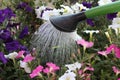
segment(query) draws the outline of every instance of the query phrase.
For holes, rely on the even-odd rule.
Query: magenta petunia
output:
[[[20,51],[19,51],[17,56],[16,57],[16,58],[20,58],[24,56],[22,55],[26,52],[22,50]]]
[[[116,79],[119,80],[120,80],[120,78]]]
[[[43,66],[40,65],[34,69],[30,75],[31,78],[33,78],[41,74],[39,73],[42,72],[43,68]]]
[[[108,53],[109,55],[110,53],[106,51],[98,51],[98,54],[102,55],[106,57],[107,57]]]
[[[112,68],[114,72],[115,74],[116,72],[116,75],[120,74],[120,70],[115,66],[112,67]]]
[[[29,55],[26,55],[23,61],[24,62],[29,62],[35,59],[36,58],[30,55],[32,54],[27,54]]]
[[[120,48],[118,47],[117,46],[114,50],[115,52],[115,56],[118,58],[120,58]]]
[[[94,71],[94,68],[92,67],[87,67],[83,70],[85,71],[89,70],[90,71]]]
[[[47,66],[43,71],[43,72],[48,74],[49,72],[50,74],[50,70]]]
[[[85,39],[80,39],[82,40],[77,40],[77,44],[81,45],[87,48],[89,48],[93,46],[95,44],[93,42],[89,42],[84,40]]]
[[[110,46],[106,48],[106,51],[109,53],[116,48],[116,45],[115,44],[111,44]]]
[[[51,62],[46,63],[47,67],[42,71],[45,73],[53,73],[61,68],[58,68],[60,67],[55,64]]]

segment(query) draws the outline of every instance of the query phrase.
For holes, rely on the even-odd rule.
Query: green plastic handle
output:
[[[110,13],[119,12],[120,10],[120,0],[118,1],[112,2],[112,3],[101,6],[98,6],[90,9],[85,12],[86,17],[88,18],[92,18],[98,16],[104,15]]]

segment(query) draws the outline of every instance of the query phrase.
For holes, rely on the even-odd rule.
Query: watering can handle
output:
[[[112,2],[112,3],[100,6],[92,8],[86,11],[85,14],[87,18],[92,18],[97,16],[104,15],[110,13],[119,12],[120,10],[120,0],[118,1]]]

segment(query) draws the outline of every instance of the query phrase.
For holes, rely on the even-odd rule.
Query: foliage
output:
[[[116,34],[115,30],[107,27],[112,24],[113,19],[108,19],[107,15],[96,17],[92,19],[93,25],[92,25],[85,20],[86,21],[80,22],[80,24],[76,27],[78,27],[77,31],[79,35],[83,37],[86,41],[90,42],[94,42],[94,45],[91,46],[87,48],[86,46],[79,44],[80,46],[78,50],[79,54],[76,56],[73,54],[70,59],[72,64],[70,65],[75,66],[74,70],[69,69],[70,64],[62,65],[58,66],[53,63],[40,64],[40,59],[35,57],[37,54],[34,49],[31,51],[29,51],[29,42],[32,35],[43,22],[43,20],[36,18],[35,10],[37,6],[48,5],[49,2],[56,8],[59,9],[61,4],[67,5],[70,6],[75,1],[71,0],[49,0],[51,1],[46,2],[39,0],[39,2],[36,7],[36,2],[29,0],[9,0],[11,1],[5,0],[0,0],[0,10],[0,14],[4,14],[5,15],[0,15],[0,72],[1,72],[0,76],[0,80],[34,80],[56,80],[60,79],[62,80],[62,77],[66,78],[66,77],[62,75],[69,75],[67,74],[70,70],[70,75],[72,75],[70,80],[75,78],[76,76],[76,80],[116,80],[120,77],[119,73],[120,65],[119,66],[120,60],[120,47],[119,49],[120,43],[119,44],[120,37],[120,33],[118,28],[118,33]],[[106,51],[108,47],[109,47],[113,44],[116,45],[110,49],[112,50],[108,53],[110,54],[104,55],[98,54],[99,51]],[[93,5],[90,7],[98,6],[97,2],[99,1],[97,0],[87,0],[85,1],[89,2]],[[86,30],[97,30],[100,32],[98,33],[92,33],[92,37],[91,38],[90,33],[83,32]],[[34,71],[40,73],[39,76],[37,73],[37,77],[30,77],[30,73],[32,75],[33,72],[33,76],[34,75]],[[115,66],[118,68],[117,72],[113,71],[113,66]],[[19,58],[15,58],[19,55],[17,55],[13,52],[17,52],[17,54],[22,54]],[[13,57],[11,58],[9,54],[12,54],[10,53],[14,53],[14,59]],[[25,66],[22,67],[20,66],[25,61],[24,66],[26,63],[27,67]],[[80,1],[74,0],[76,1],[80,3],[86,0],[80,0],[78,0]],[[27,70],[31,72],[27,72],[24,70],[29,68],[32,70]],[[118,19],[119,17],[119,12],[114,14],[118,14]],[[29,53],[30,54],[28,58],[27,57]],[[24,52],[19,52],[21,51],[26,51]],[[26,59],[24,58],[28,59],[28,60],[24,60]],[[22,61],[23,59],[23,62],[19,62]],[[65,66],[68,65],[67,67]]]

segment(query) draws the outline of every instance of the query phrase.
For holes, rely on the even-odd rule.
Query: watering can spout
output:
[[[110,13],[119,12],[120,10],[120,0],[118,1],[112,2],[112,3],[101,6],[98,6],[90,9],[83,12],[73,14],[65,15],[58,16],[50,17],[50,21],[53,25],[55,27],[59,30],[61,31],[68,32],[72,32],[77,29],[76,28],[76,27],[78,23],[79,22],[88,18],[93,18],[97,16],[104,15]]]
[[[50,17],[50,21],[53,25],[55,27],[61,31],[68,32],[72,32],[76,30],[76,27],[78,23],[79,22],[86,19],[86,17],[84,13],[85,12],[79,12],[81,13],[77,13],[68,15],[64,15],[58,16]]]

